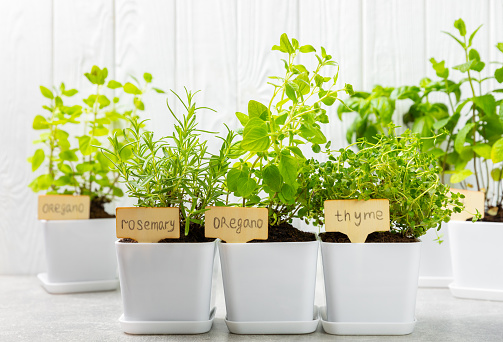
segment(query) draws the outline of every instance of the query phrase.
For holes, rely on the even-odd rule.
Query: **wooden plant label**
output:
[[[364,243],[368,234],[378,231],[390,231],[389,206],[389,200],[385,199],[373,199],[368,201],[360,200],[328,200],[324,202],[325,222],[327,232],[340,232],[346,234],[352,243]]]
[[[225,207],[206,207],[210,210],[205,211],[205,236],[209,238],[218,238],[229,243],[245,243],[255,239],[266,240],[268,237],[268,208]]]
[[[453,213],[451,216],[451,220],[461,221],[465,221],[475,216],[476,210],[478,210],[483,218],[485,213],[485,195],[482,191],[477,191],[458,189],[451,188],[450,190],[455,193],[459,193],[465,195],[465,198],[459,200],[465,205],[465,209],[460,213]]]
[[[66,220],[89,219],[90,215],[90,196],[60,195],[39,195],[38,200],[38,220]]]
[[[180,237],[180,223],[179,208],[169,207],[155,207],[151,208],[143,207],[118,207],[116,210],[116,236],[119,238],[130,238],[142,243],[156,243],[160,240],[168,238],[177,239]]]

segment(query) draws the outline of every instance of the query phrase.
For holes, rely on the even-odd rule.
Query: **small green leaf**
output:
[[[492,148],[490,145],[483,143],[481,144],[476,144],[476,145],[472,147],[474,152],[481,157],[485,159],[491,159],[491,156]]]
[[[152,89],[158,93],[164,93],[166,92],[161,89],[153,87]]]
[[[285,90],[287,97],[295,103],[297,103],[298,102],[297,97],[295,91],[295,87],[293,82],[289,81],[288,81],[285,86]]]
[[[303,53],[316,52],[316,50],[313,46],[309,45],[305,45],[301,47],[300,48],[300,52]]]
[[[482,109],[483,112],[487,115],[495,115],[496,106],[496,102],[494,96],[489,94],[481,96],[480,96],[473,98],[473,101],[476,106]]]
[[[129,94],[140,95],[142,94],[140,90],[133,84],[129,82],[123,86],[124,91]]]
[[[70,150],[68,150],[61,152],[59,155],[60,159],[66,161],[78,161],[78,158],[74,151]]]
[[[256,181],[252,178],[248,178],[244,181],[240,181],[237,186],[237,190],[240,195],[245,198],[251,195],[255,190],[257,185]]]
[[[134,104],[136,108],[143,111],[145,109],[144,104],[139,98],[135,97],[134,100]]]
[[[503,52],[503,43],[499,43],[495,46],[502,52]]]
[[[312,148],[311,146],[313,152],[315,153],[319,153],[321,150],[321,149],[320,145],[316,144],[314,144],[313,146],[312,144]]]
[[[232,192],[237,191],[238,181],[238,180],[241,175],[241,171],[237,169],[233,168],[227,174],[226,180],[227,184],[227,188]]]
[[[78,137],[79,143],[79,149],[84,156],[86,156],[92,154],[95,150],[96,149],[92,147],[91,143],[91,139],[89,136],[85,135],[85,136]]]
[[[53,95],[52,91],[51,91],[47,88],[43,86],[40,86],[40,90],[43,96],[50,99],[54,99],[54,95]]]
[[[466,27],[464,21],[460,18],[454,22],[454,27],[458,29],[461,36],[465,36],[466,34]]]
[[[275,192],[279,192],[281,191],[282,179],[281,175],[277,166],[275,165],[269,165],[264,168],[262,176],[264,182],[271,190]]]
[[[287,149],[293,152],[293,153],[301,158],[305,159],[305,157],[299,147],[295,146],[288,146]]]
[[[246,126],[247,122],[248,124],[249,119],[248,115],[245,114],[240,112],[236,112],[236,116],[240,122],[242,126]]]
[[[264,121],[259,118],[255,117],[249,120],[244,129],[243,134],[243,139],[241,143],[241,148],[246,151],[258,152],[265,151],[269,148],[270,143],[270,139],[268,135],[267,127]]]
[[[297,162],[295,158],[291,156],[282,154],[280,157],[279,168],[280,173],[285,183],[290,185],[294,185],[296,181],[297,175]]]
[[[459,153],[461,153],[465,143],[466,139],[466,137],[471,130],[472,130],[475,125],[474,123],[468,123],[461,129],[459,131],[455,139],[455,143],[454,144],[455,150]]]
[[[291,185],[287,184],[283,184],[282,188],[281,189],[281,194],[284,198],[288,202],[295,199],[295,194],[296,194],[295,190]]]
[[[295,52],[295,51],[292,46],[286,33],[283,33],[280,38],[280,44],[281,48],[285,50],[288,54],[291,54]]]
[[[259,102],[252,100],[251,99],[248,103],[248,115],[250,119],[255,118],[259,118],[264,121],[267,120],[268,112],[268,110],[266,106]]]
[[[42,116],[41,115],[37,115],[34,119],[32,127],[34,128],[32,129],[39,130],[47,129],[49,128],[49,124],[46,119]]]
[[[472,171],[467,169],[463,169],[463,170],[458,171],[453,174],[450,179],[450,183],[454,183],[452,184],[458,183],[462,181],[474,173]]]
[[[503,67],[496,69],[494,75],[494,76],[498,83],[502,83],[503,81]]]
[[[491,154],[491,158],[493,163],[498,163],[502,161],[503,161],[503,138],[501,138],[495,142],[492,147]]]
[[[73,96],[79,92],[75,89],[69,89],[71,90],[66,90],[62,92],[63,95],[69,97]]]
[[[491,170],[491,176],[493,180],[498,182],[499,181],[502,179],[502,170],[500,168],[496,168]]]
[[[476,62],[473,60],[471,60],[467,62],[453,67],[453,69],[456,69],[462,72],[463,73],[467,72],[471,69],[472,65]]]
[[[41,149],[39,149],[35,151],[35,153],[31,159],[32,167],[32,171],[36,171],[38,169],[45,159],[45,154],[43,150]]]
[[[144,73],[143,78],[144,76],[144,80],[148,83],[151,83],[152,81],[152,75],[149,73]]]
[[[110,80],[108,83],[107,87],[111,89],[116,89],[122,87],[122,84],[121,83],[114,80]]]

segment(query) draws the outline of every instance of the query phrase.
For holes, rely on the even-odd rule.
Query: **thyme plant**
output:
[[[95,86],[95,92],[82,99],[84,105],[68,104],[69,99],[79,92],[75,89],[66,89],[64,82],[57,88],[50,89],[43,86],[39,87],[43,96],[49,100],[49,104],[42,107],[47,111],[46,115],[37,115],[33,122],[33,129],[41,131],[40,138],[35,143],[41,147],[29,159],[33,172],[43,166],[44,172],[35,178],[29,185],[34,192],[44,191],[50,194],[67,194],[90,195],[92,207],[97,206],[102,208],[104,203],[110,202],[115,196],[119,197],[123,196],[123,192],[117,182],[118,173],[111,171],[109,160],[96,148],[107,141],[108,135],[120,131],[129,118],[135,117],[145,108],[141,99],[153,77],[148,73],[144,74],[145,84],[141,90],[131,83],[122,84],[114,80],[107,81],[108,70],[93,66],[91,72],[85,73],[85,77]],[[111,90],[121,88],[125,93],[134,94],[133,100],[134,106],[122,107],[117,96],[110,99],[105,93],[107,88]],[[84,130],[82,135],[70,135],[83,125]]]
[[[208,141],[200,139],[200,134],[205,131],[197,129],[197,113],[202,109],[210,109],[206,107],[197,107],[194,99],[195,93],[186,90],[186,101],[173,91],[173,93],[183,106],[184,110],[183,115],[177,115],[167,101],[168,110],[175,120],[174,131],[172,135],[158,139],[154,138],[153,132],[142,129],[146,120],[140,121],[136,116],[130,119],[131,127],[124,130],[123,135],[126,144],[121,143],[120,135],[116,134],[109,138],[112,149],[102,148],[105,155],[112,164],[127,188],[128,195],[137,199],[137,207],[178,207],[180,211],[180,221],[187,236],[192,225],[204,226],[204,213],[207,206],[222,205],[220,198],[224,195],[222,184],[229,165],[229,159],[234,152],[233,140],[236,134],[229,130],[225,138],[216,137],[222,139],[222,144],[218,155],[210,155],[208,151]]]
[[[321,189],[312,200],[318,204],[313,208],[319,208],[311,214],[315,224],[320,225],[324,223],[323,204],[325,200],[344,199],[356,199],[360,200],[379,199],[388,199],[390,208],[390,228],[391,232],[407,237],[418,238],[426,233],[428,229],[439,227],[441,222],[448,222],[452,212],[461,212],[463,207],[459,200],[463,195],[450,192],[449,187],[441,182],[439,176],[440,168],[435,157],[430,154],[421,152],[423,139],[407,130],[403,135],[397,137],[394,133],[395,126],[390,126],[390,135],[377,135],[375,144],[362,139],[352,145],[357,145],[359,149],[356,153],[349,147],[339,150],[336,156],[330,154],[329,161],[320,164],[311,178],[321,183]]]
[[[321,130],[321,125],[330,122],[325,107],[332,106],[339,98],[339,92],[352,93],[352,87],[348,83],[342,88],[336,88],[339,67],[322,46],[319,54],[314,55],[318,64],[310,71],[303,64],[297,64],[298,54],[314,53],[317,51],[310,45],[300,45],[296,39],[291,40],[284,33],[280,39],[280,44],[271,48],[285,54],[284,64],[285,75],[270,77],[273,95],[266,105],[252,100],[248,102],[248,113],[235,113],[243,127],[242,140],[240,144],[243,154],[230,170],[226,178],[226,185],[229,192],[242,199],[242,206],[254,206],[267,207],[269,211],[269,222],[272,227],[291,222],[291,218],[303,216],[311,195],[307,182],[307,175],[313,172],[312,164],[307,160],[299,146],[306,144],[316,153],[320,152],[323,146],[328,149],[330,144]],[[337,70],[335,74],[326,75],[326,66],[333,66]]]

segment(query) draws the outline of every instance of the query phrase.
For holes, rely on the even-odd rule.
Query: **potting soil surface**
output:
[[[123,311],[120,290],[105,292],[53,295],[47,293],[40,285],[35,276],[0,276],[0,341],[135,341],[267,341],[429,341],[458,342],[503,341],[503,302],[455,299],[447,289],[431,289],[419,288],[417,296],[416,315],[417,323],[413,334],[404,336],[335,336],[324,333],[320,323],[316,332],[306,335],[263,335],[243,336],[230,334],[225,324],[225,304],[220,269],[217,261],[214,274],[214,296],[217,309],[212,329],[208,333],[199,335],[128,335],[122,331],[118,320]],[[324,287],[321,260],[318,260],[318,267],[315,305],[324,306]]]
[[[365,243],[399,243],[418,242],[418,240],[389,232],[373,232],[366,237]],[[346,243],[351,243],[351,242],[347,235],[339,232],[326,232],[319,235],[323,242]]]

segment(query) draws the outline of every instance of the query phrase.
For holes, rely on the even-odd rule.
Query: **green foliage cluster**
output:
[[[503,109],[502,100],[499,94],[503,93],[499,85],[503,82],[503,63],[498,61],[492,63],[500,66],[493,72],[489,72],[486,64],[481,58],[479,53],[473,46],[474,39],[481,26],[469,34],[462,19],[457,19],[454,24],[458,34],[444,32],[455,40],[462,50],[464,63],[448,68],[445,61],[429,59],[438,79],[423,78],[417,86],[404,86],[396,88],[385,88],[378,86],[371,93],[357,92],[348,102],[348,106],[359,113],[348,134],[348,142],[353,136],[365,137],[371,141],[376,131],[386,133],[381,127],[385,127],[392,122],[395,101],[403,99],[411,100],[412,104],[403,117],[403,121],[412,131],[424,137],[431,137],[444,133],[442,137],[431,139],[424,144],[423,149],[436,156],[441,166],[441,176],[443,181],[447,181],[445,175],[450,174],[450,183],[460,183],[463,188],[473,188],[488,193],[494,185],[496,198],[488,199],[488,206],[501,207],[503,202],[502,188],[503,170],[500,164],[503,160]],[[429,99],[436,93],[440,93],[445,101],[434,102]],[[470,184],[465,179],[473,174],[475,179],[475,184]],[[483,90],[489,88],[491,79],[498,85],[495,89]],[[460,81],[453,81],[450,77],[460,72]],[[503,43],[498,43],[495,47],[503,53]],[[347,111],[346,107],[339,107],[339,114]]]
[[[394,133],[395,126],[390,125],[388,135],[376,135],[374,143],[362,139],[346,148],[339,150],[337,155],[331,154],[327,162],[320,163],[311,179],[321,182],[319,189],[312,201],[316,203],[310,217],[316,225],[324,224],[323,205],[325,200],[356,199],[360,200],[379,199],[389,199],[390,211],[390,230],[407,237],[419,237],[425,234],[428,229],[438,227],[440,230],[440,222],[449,222],[452,212],[461,213],[463,206],[459,199],[465,196],[455,193],[451,193],[448,186],[441,183],[439,177],[440,168],[434,155],[421,152],[424,139],[408,130],[398,137]],[[351,148],[355,144],[359,150],[355,153]]]
[[[269,83],[274,89],[273,94],[267,105],[252,100],[248,104],[248,113],[235,113],[243,127],[240,145],[243,154],[228,172],[226,179],[227,189],[235,196],[242,198],[242,206],[257,206],[269,208],[270,225],[279,225],[296,217],[302,217],[306,214],[312,192],[306,178],[313,170],[313,164],[308,161],[299,146],[306,145],[316,153],[320,152],[323,145],[326,150],[331,145],[319,127],[323,124],[327,124],[329,120],[325,107],[333,105],[339,98],[339,92],[353,93],[351,85],[347,84],[341,89],[335,89],[338,77],[338,65],[322,46],[318,55],[311,45],[300,45],[296,39],[291,40],[284,33],[280,39],[280,45],[275,45],[272,49],[283,53],[287,56],[283,60],[285,71],[284,76],[274,76]],[[296,63],[298,54],[315,53],[317,65],[311,72],[304,65]],[[333,66],[337,71],[334,75],[322,74],[327,66]]]
[[[173,92],[185,110],[180,119],[167,102],[168,108],[175,121],[173,134],[156,140],[152,131],[142,129],[144,121],[140,121],[137,117],[130,118],[131,127],[109,138],[112,149],[102,148],[104,154],[118,172],[126,186],[128,195],[137,199],[137,205],[141,207],[178,207],[181,215],[180,219],[185,228],[185,232],[187,236],[191,224],[203,225],[203,214],[207,206],[223,205],[221,199],[224,194],[222,182],[228,169],[229,161],[236,149],[232,142],[236,134],[229,130],[226,138],[221,138],[222,144],[218,155],[211,155],[207,150],[209,142],[200,140],[200,134],[205,131],[197,129],[197,112],[207,107],[197,107],[194,101],[194,94],[186,90],[186,101]],[[124,138],[126,143],[121,143]]]
[[[46,111],[46,115],[37,115],[33,122],[33,129],[41,131],[40,138],[33,143],[41,146],[29,159],[33,172],[43,166],[44,172],[34,179],[29,186],[35,192],[45,191],[49,194],[70,194],[89,195],[92,200],[98,199],[108,202],[112,200],[114,196],[123,196],[123,192],[118,185],[118,174],[112,170],[110,162],[97,148],[107,141],[109,134],[120,132],[127,120],[138,116],[138,112],[144,110],[142,95],[147,91],[152,80],[152,76],[148,73],[144,74],[145,84],[141,87],[137,80],[138,86],[128,82],[123,85],[113,79],[107,82],[108,70],[93,66],[91,71],[84,74],[88,81],[95,86],[95,92],[82,99],[84,105],[74,104],[68,104],[69,99],[79,92],[75,89],[66,89],[64,82],[57,88],[50,89],[40,86],[41,94],[51,102],[43,107]],[[107,87],[109,93],[122,89],[124,93],[133,95],[133,106],[123,106],[119,101],[119,97],[115,96],[111,99],[106,95]],[[74,137],[70,134],[83,125],[84,129],[83,134]]]

